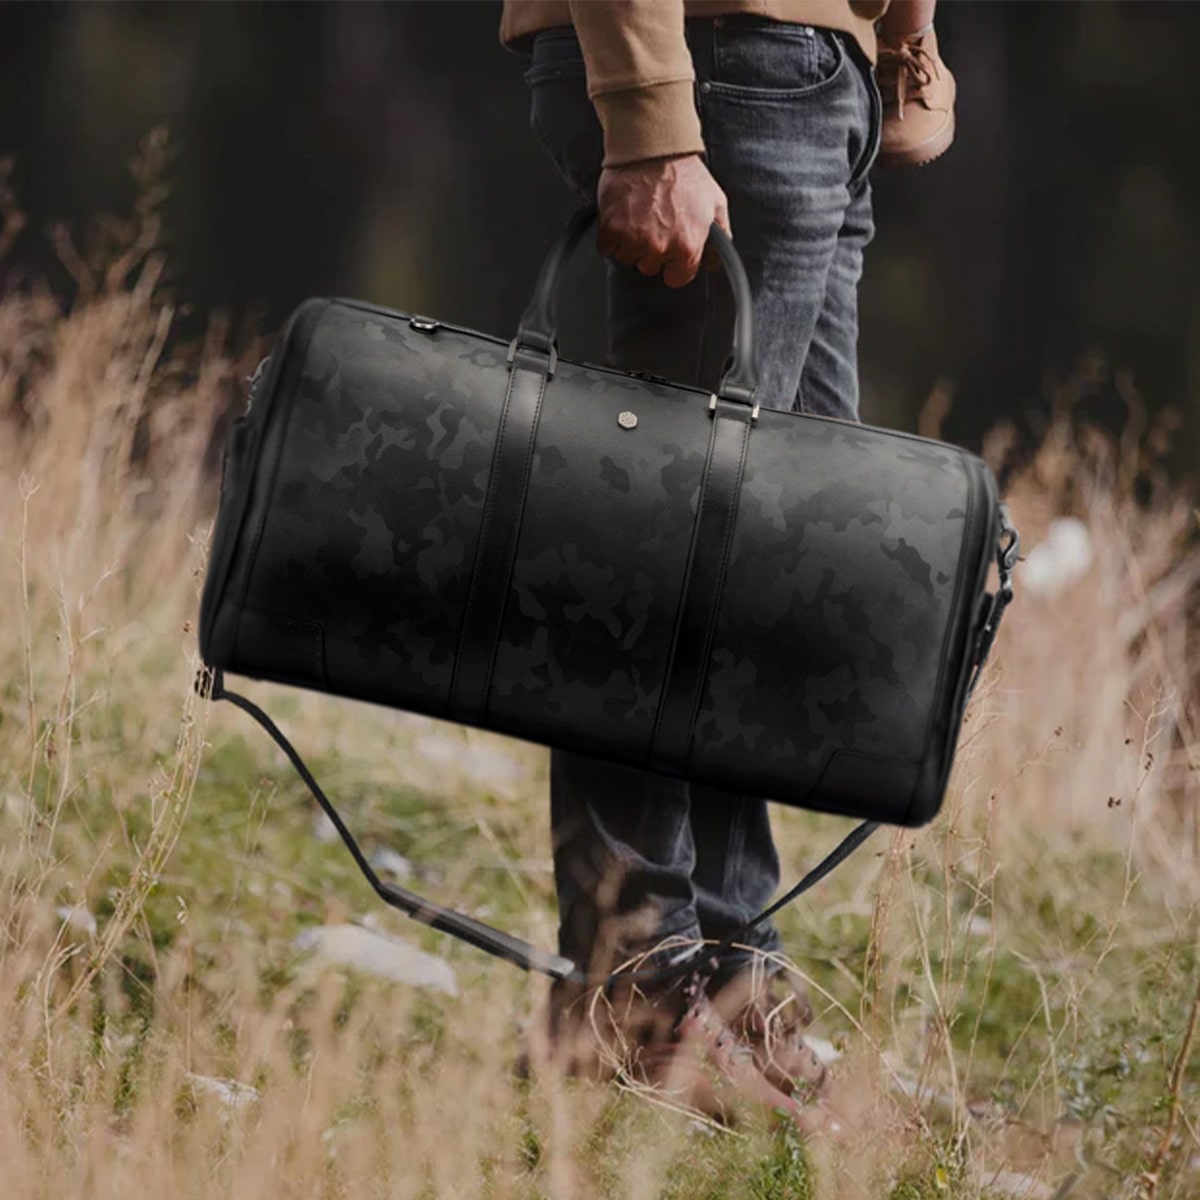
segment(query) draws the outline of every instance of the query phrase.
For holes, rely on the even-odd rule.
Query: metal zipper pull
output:
[[[246,405],[243,416],[249,414],[258,389],[261,384],[267,366],[270,360],[268,356],[260,361],[254,371],[247,379],[248,387]]]

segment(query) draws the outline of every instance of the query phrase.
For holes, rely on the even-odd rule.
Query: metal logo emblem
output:
[[[636,427],[638,420],[637,415],[631,411],[622,411],[618,416],[618,423],[622,428],[629,429]]]

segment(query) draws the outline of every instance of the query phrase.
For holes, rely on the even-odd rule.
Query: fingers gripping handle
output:
[[[597,219],[596,204],[588,204],[574,214],[544,260],[531,299],[522,316],[512,350],[519,345],[531,347],[556,356],[557,300],[564,268],[584,235]],[[714,222],[709,231],[709,244],[714,246],[730,283],[735,303],[732,361],[719,387],[719,395],[725,399],[753,404],[757,385],[752,294],[744,266],[730,237]]]

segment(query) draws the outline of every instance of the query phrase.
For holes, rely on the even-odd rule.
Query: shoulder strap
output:
[[[415,893],[382,880],[369,863],[357,841],[291,742],[264,710],[244,696],[225,689],[223,671],[204,668],[197,674],[196,691],[212,700],[226,700],[252,717],[285,753],[297,773],[334,826],[360,870],[381,900],[417,921],[444,932],[514,965],[558,979],[590,984],[623,982],[652,983],[687,974],[714,962],[745,937],[750,930],[786,906],[826,876],[877,828],[878,822],[864,821],[787,893],[718,944],[700,947],[686,958],[659,969],[635,972],[617,972],[605,979],[592,979],[570,959],[544,950],[456,910],[441,906]]]
[[[752,929],[784,908],[830,873],[878,828],[879,822],[863,821],[783,896],[714,946],[703,945],[683,958],[658,969],[615,973],[603,979],[591,979],[581,967],[563,956],[545,951],[519,938],[379,878],[343,820],[287,737],[261,708],[242,695],[226,690],[221,669],[203,668],[196,677],[196,692],[213,700],[225,699],[250,715],[284,751],[296,771],[336,829],[366,879],[384,902],[417,920],[520,967],[559,979],[594,985],[621,982],[656,983],[714,965]],[[974,650],[972,672],[966,695],[968,701],[978,682],[1004,612],[1012,598],[1012,574],[1019,555],[1019,538],[1004,506],[1000,506],[996,557],[1001,584],[992,598]]]

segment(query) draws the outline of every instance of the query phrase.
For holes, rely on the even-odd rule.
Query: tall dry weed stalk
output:
[[[153,134],[132,166],[142,196],[132,222],[109,226],[95,255],[81,256],[62,227],[53,236],[78,285],[69,302],[36,285],[0,294],[0,526],[7,619],[0,628],[0,679],[4,679],[3,794],[8,825],[20,835],[1,840],[0,905],[5,985],[43,1014],[43,1058],[52,1072],[56,1022],[72,1011],[137,922],[147,893],[163,870],[184,819],[201,754],[202,737],[192,696],[179,686],[187,613],[202,560],[202,515],[213,490],[204,463],[214,424],[227,400],[232,368],[214,337],[197,351],[173,350],[175,308],[160,290],[164,262],[158,246],[166,148],[164,135]],[[114,843],[129,851],[130,870],[113,897],[110,918],[89,947],[71,943],[49,900],[83,907]],[[137,703],[133,680],[160,686],[168,679],[172,702]],[[8,189],[0,186],[0,226],[14,235],[22,227]],[[135,761],[113,761],[106,740],[136,755]],[[139,834],[131,831],[126,818],[136,808]]]
[[[517,1019],[530,1007],[523,980],[506,967],[462,954],[463,996],[435,1001],[399,987],[275,969],[274,948],[291,934],[288,894],[323,887],[251,852],[269,818],[248,798],[244,823],[217,828],[223,870],[242,872],[239,907],[198,932],[219,889],[178,852],[205,755],[234,738],[232,723],[213,734],[191,688],[194,613],[214,492],[209,442],[238,374],[218,325],[202,345],[181,346],[158,247],[166,142],[154,136],[134,167],[144,201],[86,252],[59,229],[55,242],[77,285],[69,301],[35,285],[0,293],[0,902],[0,1158],[5,1196],[176,1196],[617,1197],[809,1195],[758,1140],[694,1130],[654,1105],[546,1076],[529,1088],[510,1077]],[[1084,521],[1094,558],[1085,576],[1046,595],[1022,594],[1007,618],[994,665],[970,713],[945,814],[930,830],[897,832],[811,895],[786,926],[827,1035],[838,1037],[846,1144],[813,1149],[816,1195],[978,1195],[1005,1170],[1076,1195],[1192,1195],[1198,1092],[1182,1036],[1196,982],[1200,783],[1197,611],[1200,566],[1193,504],[1153,469],[1163,425],[1112,437],[1082,424],[1070,400],[1088,384],[1086,371],[1066,389],[1041,446],[1009,473],[1010,506],[1030,548],[1065,514]],[[294,730],[319,751],[396,744],[387,714],[356,709],[352,737],[333,731],[334,703],[305,700],[293,707]],[[503,816],[526,857],[544,856],[544,793],[534,788],[507,801],[477,800],[479,829]],[[1117,1046],[1143,1046],[1121,1123],[1088,1090],[1106,1085],[1110,1026]],[[810,861],[832,822],[784,812],[777,823],[789,872]],[[168,878],[181,907],[169,937],[149,913]],[[0,253],[23,224],[0,173]],[[552,925],[545,891],[521,895]],[[998,433],[989,450],[1000,467],[1012,440]],[[259,795],[258,779],[209,786]],[[933,1190],[903,1192],[911,1175]]]

